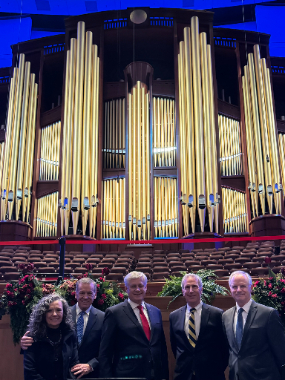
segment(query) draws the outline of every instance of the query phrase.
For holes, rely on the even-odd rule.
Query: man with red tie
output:
[[[147,277],[141,272],[133,271],[126,276],[124,280],[127,294],[129,298],[123,302],[106,310],[103,326],[99,357],[100,369],[100,377],[118,377],[122,378],[131,377],[135,377],[144,378],[148,380],[168,380],[168,361],[166,343],[162,323],[162,319],[160,311],[155,307],[144,302],[144,298],[147,290]]]

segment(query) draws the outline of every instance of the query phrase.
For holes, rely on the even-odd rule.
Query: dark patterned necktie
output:
[[[195,348],[197,340],[196,335],[195,326],[195,322],[194,313],[196,310],[197,309],[193,308],[190,310],[189,323],[189,338],[188,338],[190,343],[193,348]]]
[[[242,312],[244,311],[243,308],[240,308],[238,312],[237,322],[236,327],[236,339],[239,350],[240,349],[242,340],[243,332],[243,321]]]
[[[85,311],[81,311],[79,315],[79,317],[77,321],[77,335],[78,343],[80,346],[83,337],[84,321],[84,317]]]

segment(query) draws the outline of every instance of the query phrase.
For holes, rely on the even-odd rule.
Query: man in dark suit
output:
[[[203,287],[201,279],[198,275],[192,274],[186,274],[181,281],[182,292],[187,304],[179,309],[170,314],[170,337],[172,350],[176,360],[174,379],[179,380],[225,380],[224,372],[228,363],[228,345],[223,331],[222,322],[222,310],[206,304],[201,301],[201,296]]]
[[[71,307],[72,316],[77,330],[78,348],[78,353],[80,364],[75,365],[72,369],[72,371],[77,378],[86,377],[96,378],[99,377],[99,365],[98,361],[99,349],[101,339],[102,327],[105,313],[93,307],[92,304],[97,294],[97,290],[96,283],[89,278],[81,278],[76,284],[76,294],[77,304]],[[29,331],[21,338],[21,346],[25,351],[33,342],[33,338],[28,336]]]
[[[285,363],[285,341],[284,328],[276,310],[257,303],[251,299],[252,281],[251,277],[246,273],[241,271],[237,271],[232,273],[229,279],[229,284],[231,293],[236,302],[236,306],[226,311],[223,315],[223,322],[229,343],[230,351],[229,368],[230,366],[229,380],[278,380],[282,379],[282,367]]]
[[[166,343],[162,323],[162,319],[160,311],[155,307],[144,302],[144,298],[147,290],[147,277],[141,272],[132,271],[126,276],[124,281],[129,298],[122,303],[107,309],[105,315],[103,326],[101,343],[99,356],[100,370],[100,377],[118,377],[122,378],[133,377],[145,378],[148,380],[157,380],[168,379],[168,363]]]

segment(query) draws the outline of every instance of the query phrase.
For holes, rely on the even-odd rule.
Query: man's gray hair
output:
[[[231,283],[234,277],[238,275],[242,275],[247,278],[250,286],[252,285],[252,279],[250,275],[246,272],[242,271],[236,271],[232,272],[229,278],[229,286],[231,286]]]
[[[182,279],[181,284],[182,289],[184,289],[184,282],[190,277],[195,278],[197,281],[198,285],[200,289],[203,287],[202,279],[196,274],[192,273],[188,273],[187,275],[186,273]]]
[[[142,272],[136,271],[132,271],[124,277],[124,282],[127,289],[128,287],[129,281],[133,279],[137,279],[142,278],[144,286],[148,285],[147,284],[147,279],[146,275]]]
[[[95,282],[91,278],[87,277],[84,277],[80,279],[76,282],[76,293],[80,292],[79,291],[79,288],[80,284],[86,284],[93,285],[95,294],[96,296],[97,290],[97,286]]]

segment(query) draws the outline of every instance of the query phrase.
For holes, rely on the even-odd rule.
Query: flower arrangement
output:
[[[269,272],[269,277],[265,279],[263,278],[258,280],[254,282],[253,287],[252,296],[255,301],[262,304],[273,308],[277,310],[284,326],[285,326],[285,269],[284,269],[276,275],[270,268],[271,259],[269,257],[265,258],[265,262],[268,266]]]
[[[117,304],[125,300],[127,294],[118,287],[116,283],[106,281],[105,277],[109,274],[109,268],[102,268],[102,277],[98,278],[94,278],[91,273],[92,269],[92,264],[86,264],[86,268],[87,272],[82,276],[65,280],[59,284],[48,284],[40,281],[33,273],[34,265],[30,263],[28,264],[20,264],[18,268],[20,272],[20,279],[16,282],[8,283],[0,300],[0,320],[4,314],[10,314],[11,326],[13,333],[13,338],[14,344],[18,343],[25,332],[28,324],[30,314],[34,305],[43,297],[51,293],[56,292],[60,294],[68,303],[71,306],[76,303],[75,293],[76,287],[76,282],[83,277],[90,277],[95,281],[97,288],[97,298],[93,301],[93,306],[103,311],[109,307]]]
[[[201,297],[203,302],[210,303],[214,299],[217,294],[228,295],[229,291],[224,287],[217,284],[216,283],[217,276],[214,272],[210,270],[203,269],[196,272],[197,275],[201,278],[203,285],[203,291]],[[168,296],[172,296],[172,300],[170,301],[168,306],[177,298],[182,295],[181,283],[183,276],[188,272],[181,272],[181,277],[172,276],[171,275],[169,279],[165,279],[166,282],[161,292],[158,293],[158,296],[163,297]]]

